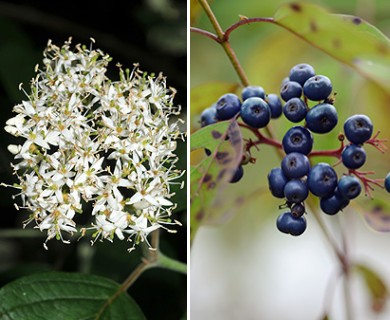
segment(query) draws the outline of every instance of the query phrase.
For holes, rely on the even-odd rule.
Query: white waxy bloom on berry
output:
[[[95,230],[93,243],[98,239],[111,241],[115,238],[132,240],[134,245],[147,240],[149,233],[168,224],[177,224],[169,219],[175,205],[171,200],[170,185],[184,174],[175,168],[177,157],[174,153],[176,148],[176,139],[181,136],[177,121],[172,121],[171,116],[178,116],[181,109],[173,104],[175,91],[166,87],[166,80],[161,74],[156,77],[150,76],[135,67],[131,72],[120,70],[120,80],[112,81],[106,75],[106,69],[111,58],[99,50],[93,50],[77,44],[72,51],[70,39],[60,48],[49,42],[44,54],[43,65],[37,68],[37,76],[32,80],[27,99],[14,107],[15,116],[6,122],[5,131],[24,140],[20,145],[11,145],[7,148],[14,156],[13,170],[20,182],[12,187],[19,189],[22,205],[17,207],[32,211],[27,223],[35,221],[37,229],[47,232],[47,241],[54,238],[68,243],[67,233],[71,234],[88,229]],[[91,203],[93,209],[90,213],[91,227],[77,226],[77,213],[82,213],[83,203]]]

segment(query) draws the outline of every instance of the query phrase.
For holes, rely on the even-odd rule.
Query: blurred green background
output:
[[[186,118],[186,58],[187,54],[186,39],[186,2],[178,0],[106,1],[71,1],[17,1],[0,1],[0,103],[1,107],[0,120],[0,127],[4,127],[5,121],[12,116],[12,107],[26,97],[18,88],[19,83],[23,82],[27,88],[30,80],[34,75],[34,66],[42,61],[42,53],[49,39],[60,46],[69,36],[73,37],[73,44],[81,43],[89,45],[91,36],[97,41],[94,47],[107,52],[113,59],[108,73],[111,78],[117,79],[118,70],[115,64],[119,62],[125,67],[132,68],[133,64],[139,62],[141,70],[157,73],[162,72],[167,78],[168,85],[177,89],[176,103],[184,108],[182,118]],[[119,282],[123,281],[139,261],[141,252],[126,253],[130,243],[96,243],[94,247],[90,247],[88,238],[73,242],[70,246],[54,240],[48,242],[49,250],[44,250],[42,244],[46,236],[32,229],[33,225],[29,225],[26,230],[22,230],[22,222],[28,218],[28,212],[17,212],[13,205],[12,195],[14,190],[2,188],[0,202],[1,211],[0,234],[0,286],[24,275],[48,270],[77,271],[105,276]],[[148,319],[180,319],[186,311],[186,277],[172,272],[161,270],[149,270],[130,288],[129,293],[140,306]],[[166,255],[186,262],[186,197],[185,190],[178,190],[175,200],[179,203],[174,218],[182,222],[184,226],[174,235],[162,232],[161,246]],[[11,174],[11,155],[7,150],[7,145],[16,141],[3,130],[0,136],[0,182],[12,183],[16,180]],[[184,142],[179,144],[178,151],[180,158],[179,168],[185,169],[186,164],[186,147]]]
[[[270,169],[279,165],[280,161],[276,153],[269,146],[260,146],[262,150],[254,153],[256,164],[244,166],[244,180],[227,188],[224,197],[231,209],[228,213],[230,220],[221,226],[207,226],[200,229],[194,241],[191,251],[191,319],[319,319],[325,309],[330,310],[331,319],[345,319],[343,289],[341,283],[334,281],[339,267],[337,260],[313,218],[307,214],[308,228],[302,236],[295,238],[278,232],[275,225],[280,202],[267,192],[266,176]],[[335,105],[339,114],[339,123],[333,132],[325,136],[315,135],[314,149],[333,149],[339,146],[337,136],[346,118],[355,113],[366,113],[373,121],[375,131],[381,130],[380,137],[390,139],[390,114],[388,94],[350,68],[277,26],[263,23],[253,23],[239,28],[231,34],[230,41],[251,83],[262,86],[268,93],[278,93],[281,82],[294,65],[305,62],[311,64],[318,74],[324,74],[332,80],[334,90],[337,94]],[[323,215],[323,220],[339,243],[341,228],[346,234],[352,260],[364,263],[378,272],[389,287],[390,281],[388,246],[390,242],[390,234],[376,232],[368,227],[362,216],[377,203],[363,196],[343,213],[333,217]],[[216,81],[233,88],[239,80],[220,46],[208,38],[192,32],[190,39],[190,90],[201,96],[200,85],[211,99],[208,105],[191,104],[191,131],[198,130],[200,112],[215,101],[224,92],[212,93]],[[334,13],[358,15],[381,30],[385,35],[390,36],[390,2],[383,0],[359,0],[355,1],[309,1],[327,8]],[[250,17],[271,17],[284,1],[212,1],[211,6],[223,29],[238,21],[240,15]],[[375,315],[371,309],[369,298],[362,279],[354,275],[351,286],[355,319],[390,319],[390,307],[386,306],[382,314]],[[383,178],[390,170],[390,153],[382,154],[373,148],[367,147],[367,163],[361,170],[375,170],[374,178]],[[290,126],[285,119],[279,119],[270,124],[279,140]],[[214,32],[203,12],[193,26]],[[373,195],[387,203],[390,197],[377,187]],[[191,156],[191,161],[194,165],[204,156],[202,152],[194,152]],[[245,201],[235,202],[239,197]],[[336,284],[328,285],[330,279]],[[241,87],[235,92],[240,93]]]

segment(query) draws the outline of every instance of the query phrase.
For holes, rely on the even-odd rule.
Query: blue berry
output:
[[[352,144],[345,147],[342,152],[342,161],[345,167],[349,168],[350,169],[357,169],[361,167],[365,163],[366,159],[366,153],[364,149],[360,146],[353,144]]]
[[[310,153],[312,149],[313,145],[313,138],[310,132],[305,128],[301,126],[294,126],[287,131],[283,138],[282,142],[283,148],[286,153],[287,154],[292,152],[296,152],[301,153],[306,155]]]
[[[243,170],[243,166],[241,164],[236,170],[234,174],[229,182],[232,183],[236,183],[236,182],[240,181],[243,176],[244,172]]]
[[[217,118],[220,120],[227,120],[232,118],[233,117],[240,111],[241,107],[241,102],[237,95],[231,93],[227,93],[220,97],[216,104]]]
[[[289,75],[289,79],[292,81],[298,82],[302,87],[306,81],[310,78],[314,76],[315,76],[315,71],[313,67],[308,64],[303,63],[295,66],[291,69]]]
[[[288,81],[281,87],[281,91],[280,94],[283,100],[287,102],[290,99],[295,97],[300,98],[302,94],[302,87],[298,82],[292,81]]]
[[[332,215],[334,215],[346,207],[349,203],[349,199],[343,197],[340,193],[337,188],[336,188],[334,193],[326,197],[320,199],[320,206],[321,210],[327,214]]]
[[[325,163],[319,163],[312,167],[309,173],[307,182],[310,192],[319,197],[323,197],[333,193],[337,185],[337,175],[335,171],[329,164]]]
[[[306,116],[306,120],[307,128],[313,132],[321,134],[330,132],[337,124],[338,120],[337,112],[334,106],[330,104],[326,103],[322,103],[315,106],[309,110]]]
[[[271,113],[271,118],[275,119],[276,118],[280,117],[282,113],[282,103],[279,97],[275,94],[268,94],[266,98],[266,102],[268,103]]]
[[[289,234],[296,236],[301,235],[306,229],[307,225],[306,220],[304,216],[296,217],[295,217],[290,213],[292,212],[287,211],[287,212],[280,214],[277,219],[277,226],[278,230],[284,233]]]
[[[201,123],[201,127],[204,127],[214,123],[218,122],[216,110],[216,104],[215,104],[210,107],[205,109],[201,114],[200,121]]]
[[[265,92],[263,88],[259,86],[248,86],[244,88],[243,89],[241,95],[243,101],[244,101],[249,98],[254,97],[265,99]]]
[[[390,173],[388,173],[385,179],[384,185],[386,190],[388,191],[386,192],[390,192]]]
[[[305,206],[301,203],[294,203],[291,208],[291,212],[292,216],[297,217],[298,217],[302,216],[305,212]]]
[[[241,107],[240,115],[243,121],[250,126],[254,128],[262,128],[266,126],[270,121],[271,116],[271,112],[269,107],[267,103],[262,99],[257,97],[253,97],[246,99],[243,103]]]
[[[369,117],[365,115],[355,115],[350,117],[345,121],[344,126],[344,132],[346,136],[349,141],[355,144],[362,144],[371,138],[373,131],[373,125]]]
[[[269,188],[273,196],[279,198],[284,198],[284,188],[287,182],[288,182],[288,178],[283,173],[281,168],[277,167],[278,168],[274,168],[269,172],[268,177],[268,182]]]
[[[282,88],[286,83],[290,81],[289,77],[285,77],[282,81],[280,88]]]
[[[338,182],[338,187],[337,187],[340,193],[343,197],[351,200],[352,199],[356,198],[361,192],[361,186],[359,181],[360,180],[355,177],[350,175],[344,175]]]
[[[308,196],[309,192],[307,185],[299,179],[292,179],[286,183],[284,190],[284,194],[287,200],[288,201],[294,203],[300,203],[304,201]]]
[[[292,122],[296,123],[301,121],[306,118],[307,110],[307,106],[305,102],[299,98],[295,97],[296,98],[292,98],[286,102],[283,108],[283,112],[286,118]]]
[[[303,92],[306,97],[310,100],[315,101],[326,100],[324,99],[328,98],[332,91],[332,84],[329,78],[325,76],[321,75],[317,75],[310,78],[304,83],[303,88]]]
[[[294,152],[287,154],[283,159],[281,163],[281,167],[285,176],[291,179],[298,178],[300,178],[308,174],[308,173],[310,169],[310,163],[307,157],[303,154],[295,152]]]

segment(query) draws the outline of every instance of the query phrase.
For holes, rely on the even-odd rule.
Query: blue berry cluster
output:
[[[310,193],[320,198],[320,206],[322,211],[329,215],[334,215],[346,207],[352,199],[356,198],[361,192],[362,188],[359,180],[354,174],[354,170],[360,168],[365,162],[367,156],[362,145],[372,137],[373,127],[371,120],[366,115],[353,115],[344,122],[344,134],[339,136],[342,142],[342,146],[336,154],[341,160],[348,172],[339,179],[336,172],[330,164],[322,162],[312,166],[308,158],[312,152],[313,144],[313,137],[312,133],[325,134],[333,130],[339,121],[336,109],[333,105],[332,84],[328,77],[321,75],[316,75],[313,67],[307,64],[300,64],[293,67],[290,72],[289,77],[284,80],[281,89],[281,96],[285,103],[283,110],[285,117],[292,122],[296,123],[305,120],[304,126],[298,125],[289,129],[283,137],[282,146],[286,154],[279,167],[272,169],[268,175],[269,188],[273,196],[286,199],[284,207],[289,209],[277,218],[277,228],[282,232],[294,235],[301,235],[306,229],[305,209],[304,202]],[[310,108],[307,101],[314,101],[314,106]],[[344,146],[344,136],[350,142]]]
[[[241,125],[253,131],[259,140],[255,142],[251,140],[246,141],[244,153],[250,153],[250,148],[259,143],[268,143],[283,149],[285,156],[282,160],[280,166],[272,169],[268,175],[268,182],[270,191],[273,196],[284,200],[280,208],[286,209],[277,219],[277,228],[282,232],[296,236],[302,234],[306,230],[305,201],[310,194],[320,198],[320,207],[323,212],[329,215],[334,215],[342,210],[349,204],[351,200],[359,196],[362,190],[362,183],[366,193],[371,189],[370,183],[379,185],[377,180],[366,178],[364,173],[357,170],[366,162],[365,142],[375,146],[379,140],[372,138],[373,126],[368,116],[359,114],[350,117],[344,122],[343,133],[338,136],[341,144],[339,149],[327,151],[313,151],[313,134],[325,134],[331,132],[336,126],[338,122],[338,115],[334,103],[334,97],[332,83],[329,78],[323,75],[317,75],[313,67],[307,64],[298,64],[291,69],[288,77],[283,80],[280,92],[281,100],[277,94],[266,94],[263,88],[259,86],[249,86],[244,88],[240,97],[232,93],[227,93],[220,97],[216,103],[202,112],[201,117],[201,123],[202,127],[224,120],[239,116],[243,123]],[[279,118],[283,114],[293,125],[285,134],[281,143],[274,140],[266,140],[259,130],[267,126],[271,119]],[[323,162],[311,165],[309,158],[316,155],[336,157],[346,169],[346,173],[339,177],[331,164]],[[243,165],[249,162],[245,157],[230,182],[237,182],[244,176]],[[390,193],[390,173],[385,181],[385,187]]]
[[[282,112],[282,102],[278,95],[272,93],[266,94],[263,88],[259,86],[247,86],[242,91],[241,98],[235,94],[231,93],[228,93],[221,96],[216,103],[202,112],[200,121],[202,127],[215,123],[219,121],[228,120],[236,116],[240,116],[243,122],[247,125],[252,128],[258,129],[266,127],[272,118],[277,118],[281,116]],[[242,178],[244,173],[242,164],[236,170],[236,171],[230,182],[233,183],[238,182]],[[210,154],[210,150],[206,150],[206,154]],[[242,160],[245,164],[245,159]]]

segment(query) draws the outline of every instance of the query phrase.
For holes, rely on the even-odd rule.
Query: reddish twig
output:
[[[209,38],[217,42],[217,43],[221,43],[221,40],[215,34],[205,30],[199,28],[191,27],[190,26],[190,31],[196,33],[200,34]]]
[[[382,153],[384,153],[386,152],[388,148],[387,147],[384,143],[388,141],[387,139],[378,139],[378,134],[379,136],[380,132],[379,130],[372,138],[365,142],[367,144],[369,144],[373,146]]]
[[[260,144],[264,144],[276,147],[276,148],[281,149],[283,148],[281,142],[273,138],[264,136],[259,130],[260,129],[253,128],[243,123],[238,123],[241,127],[245,128],[252,132],[256,137],[258,139],[254,140],[250,140],[252,139],[247,140],[246,149],[244,150],[249,151],[254,146],[256,146]]]
[[[376,172],[372,171],[360,171],[352,169],[350,169],[348,174],[351,174],[355,175],[358,179],[360,179],[364,187],[365,191],[365,195],[370,197],[371,198],[372,198],[371,191],[375,190],[373,189],[375,188],[371,185],[375,185],[381,188],[384,188],[383,183],[384,179],[372,179],[367,177],[367,175],[373,174]]]

